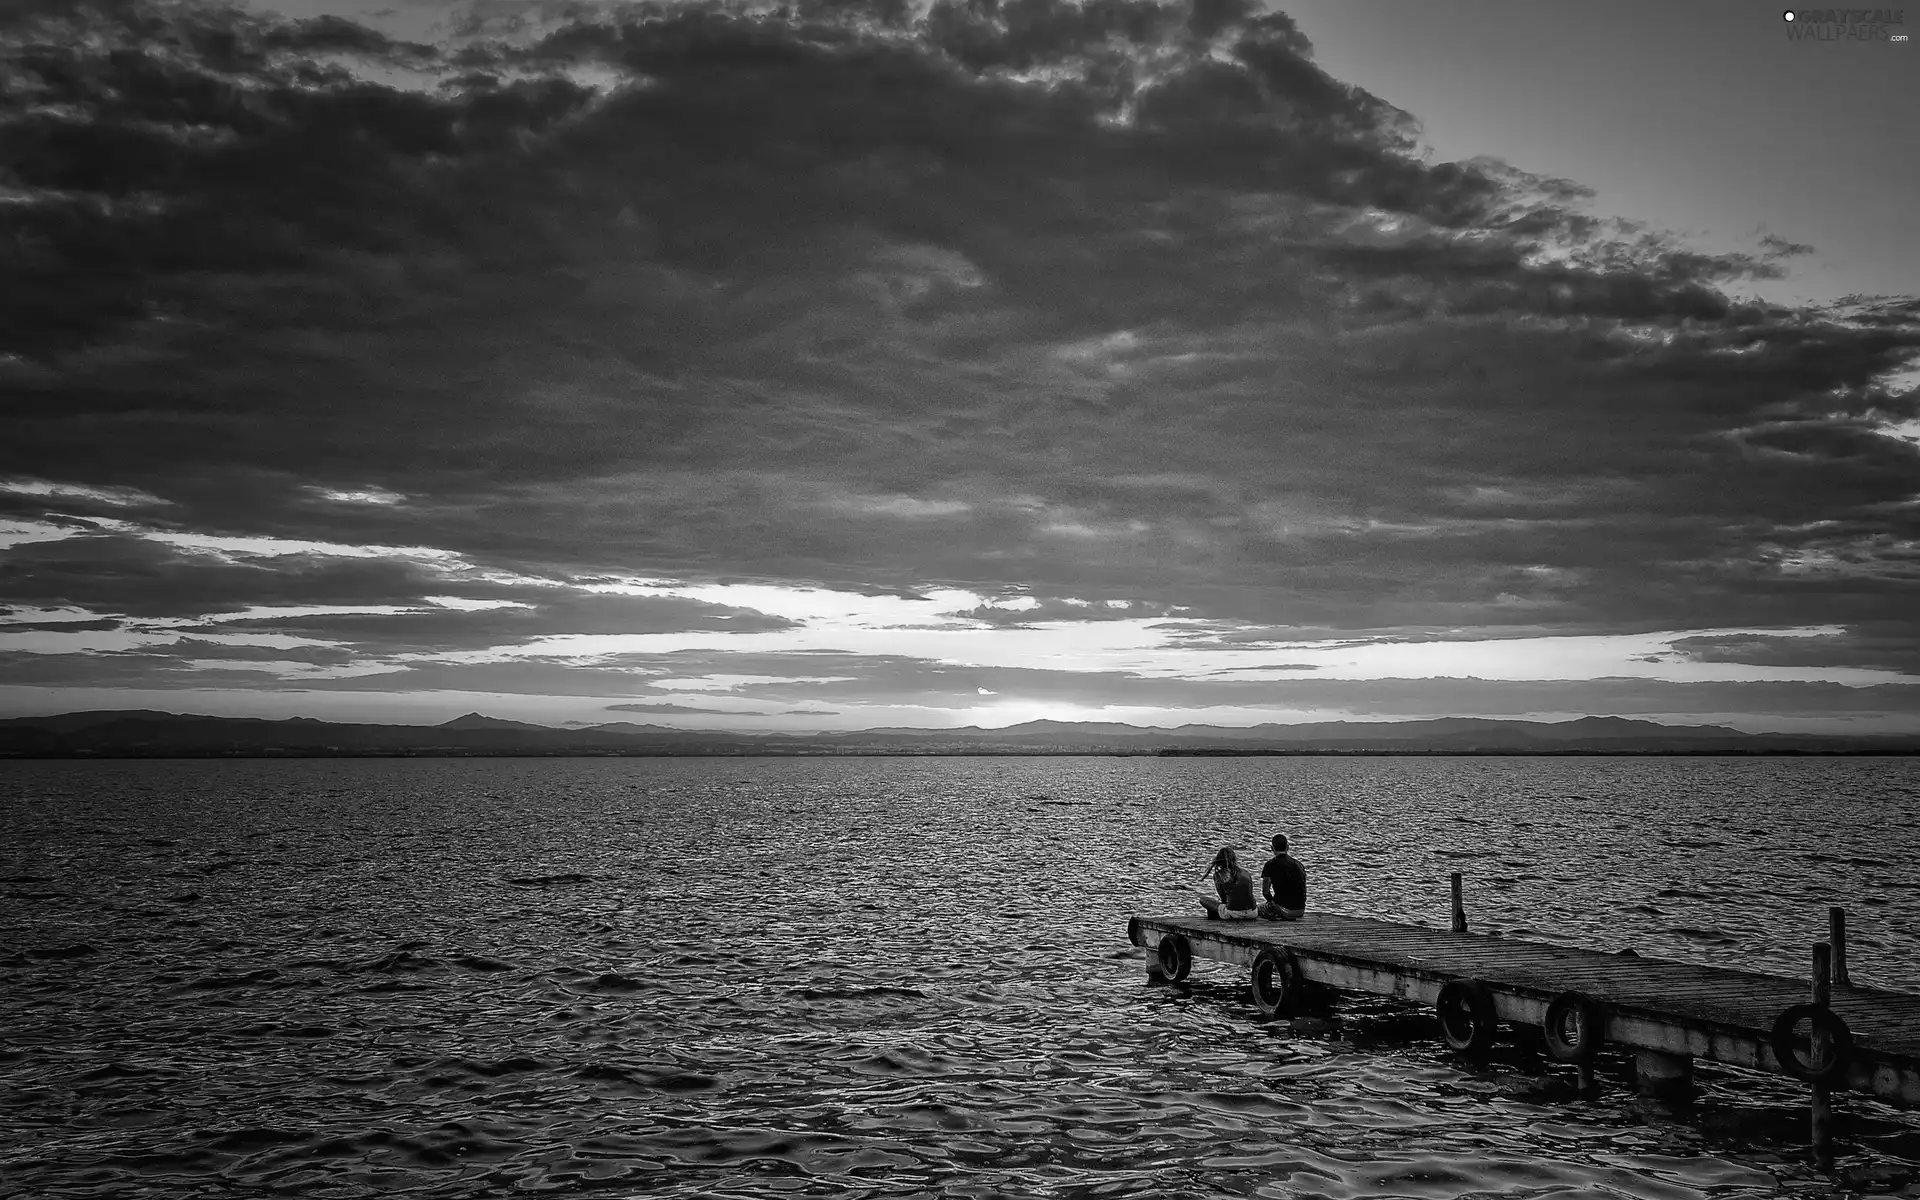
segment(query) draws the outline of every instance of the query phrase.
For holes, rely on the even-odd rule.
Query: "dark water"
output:
[[[1920,760],[1265,759],[1217,760],[976,758],[30,763],[0,767],[0,1193],[21,1196],[493,1196],[541,1192],[702,1196],[1746,1197],[1831,1194],[1835,1183],[1804,1165],[1805,1091],[1796,1083],[1702,1066],[1700,1103],[1680,1113],[1648,1109],[1617,1081],[1587,1102],[1523,1044],[1476,1064],[1445,1054],[1427,1016],[1362,999],[1319,1021],[1259,1019],[1237,970],[1203,963],[1189,988],[1151,987],[1123,929],[1130,913],[1187,910],[1194,876],[1221,843],[1257,851],[1275,828],[1293,832],[1319,908],[1444,925],[1447,872],[1463,869],[1478,929],[1799,975],[1831,901],[1849,904],[1856,979],[1920,991]],[[1843,1183],[1920,1196],[1920,1117],[1851,1096],[1843,1102]]]

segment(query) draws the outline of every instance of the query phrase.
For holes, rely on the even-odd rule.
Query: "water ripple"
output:
[[[1204,964],[1187,985],[1151,987],[1121,931],[1130,913],[1191,909],[1191,880],[1219,844],[1257,853],[1276,828],[1294,835],[1320,907],[1444,928],[1449,870],[1465,870],[1474,927],[1513,936],[1799,974],[1831,901],[1853,906],[1857,979],[1920,991],[1920,889],[1900,866],[1920,859],[1920,765],[1909,760],[1205,759],[1019,759],[362,761],[6,764],[0,837],[0,1192],[47,1197],[252,1195],[477,1197],[547,1191],[693,1196],[1176,1197],[1759,1197],[1827,1187],[1802,1164],[1806,1098],[1798,1084],[1701,1065],[1701,1102],[1681,1118],[1646,1106],[1624,1085],[1625,1056],[1603,1057],[1601,1097],[1579,1100],[1568,1074],[1522,1041],[1476,1064],[1439,1052],[1431,1016],[1368,997],[1290,1022],[1257,1015],[1239,973]],[[1920,1122],[1850,1097],[1846,1180],[1893,1192],[1920,1176]]]

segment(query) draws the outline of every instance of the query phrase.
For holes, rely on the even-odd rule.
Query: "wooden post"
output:
[[[1689,1055],[1641,1049],[1635,1052],[1635,1071],[1638,1088],[1643,1095],[1666,1101],[1686,1101],[1693,1096],[1693,1058]]]
[[[1834,1162],[1830,1084],[1816,1081],[1811,1084],[1810,1134],[1817,1168],[1824,1171],[1832,1170]],[[1813,945],[1810,995],[1811,1003],[1824,1007],[1830,1003],[1833,961],[1832,948],[1827,942]],[[1833,1051],[1829,1040],[1815,1032],[1810,1039],[1809,1057],[1812,1062],[1824,1061]]]
[[[1453,932],[1467,932],[1467,923],[1463,903],[1463,876],[1461,872],[1451,872],[1451,928]]]
[[[1845,908],[1838,906],[1829,906],[1831,960],[1831,981],[1840,986],[1850,986],[1846,947],[1846,923]]]

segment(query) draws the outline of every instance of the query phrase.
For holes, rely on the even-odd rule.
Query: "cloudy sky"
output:
[[[472,709],[517,719],[765,729],[1002,724],[1040,717],[1170,723],[1611,714],[1766,730],[1920,730],[1920,48],[1841,27],[1835,38],[1792,38],[1777,4],[1332,3],[803,0],[793,6],[509,0],[261,0],[245,10],[150,0],[23,0],[0,23],[0,712],[103,708],[432,723]]]

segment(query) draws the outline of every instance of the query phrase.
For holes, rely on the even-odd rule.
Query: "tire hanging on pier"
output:
[[[1157,961],[1160,973],[1173,983],[1187,979],[1192,967],[1192,950],[1188,940],[1183,934],[1173,933],[1161,938],[1157,948]]]
[[[1542,1025],[1546,1049],[1550,1056],[1561,1062],[1577,1064],[1592,1063],[1604,1041],[1607,1016],[1606,1008],[1591,997],[1576,991],[1559,993],[1548,1006]]]
[[[1130,945],[1139,946],[1144,946],[1140,922],[1137,917],[1130,917],[1127,926],[1127,936]]]
[[[1497,1030],[1497,1019],[1491,991],[1483,981],[1471,978],[1451,980],[1442,987],[1435,1004],[1444,1042],[1453,1050],[1466,1053],[1482,1053],[1492,1046]]]
[[[1798,1079],[1819,1083],[1831,1082],[1843,1075],[1852,1055],[1853,1039],[1849,1028],[1841,1017],[1823,1004],[1803,1003],[1786,1008],[1776,1019],[1771,1033],[1770,1044],[1783,1072]],[[1825,1035],[1830,1050],[1817,1060],[1813,1048],[1819,1035]],[[1796,1037],[1795,1030],[1804,1021],[1810,1024],[1805,1038]]]
[[[1283,1014],[1297,1004],[1303,983],[1297,960],[1289,949],[1278,947],[1269,947],[1258,952],[1251,966],[1250,977],[1253,998],[1257,1008],[1268,1016]]]

